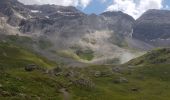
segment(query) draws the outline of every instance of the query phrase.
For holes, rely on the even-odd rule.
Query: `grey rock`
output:
[[[117,73],[121,73],[123,69],[122,68],[118,66],[119,67],[114,67],[113,66],[112,71]]]
[[[135,21],[133,29],[133,38],[137,38],[136,39],[144,41],[155,46],[164,47],[165,47],[169,46],[170,40],[169,41],[170,35],[170,11],[168,10],[159,10],[151,9],[153,10],[149,10],[146,12],[139,18]]]
[[[4,85],[0,84],[0,88],[4,87],[2,86]]]
[[[114,79],[113,82],[117,84],[124,83],[128,83],[129,82],[128,79],[127,79],[124,77],[119,77],[118,79]]]
[[[100,77],[101,76],[101,72],[99,71],[95,71],[94,76],[96,77]]]
[[[139,88],[132,88],[131,91],[136,92],[140,91],[139,90]]]
[[[25,67],[25,71],[29,71],[27,72],[33,71],[39,68],[38,67],[38,66],[34,64],[30,64],[26,66]]]

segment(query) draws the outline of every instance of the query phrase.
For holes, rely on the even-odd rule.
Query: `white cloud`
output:
[[[137,0],[113,0],[113,4],[108,7],[107,10],[108,11],[123,11],[123,12],[128,14],[134,17],[135,18],[137,18],[143,13],[149,9],[159,9],[163,8],[163,0],[138,0],[138,2],[135,1]]]
[[[84,8],[88,6],[90,4],[91,0],[18,0],[21,2],[25,4],[30,4],[28,5],[33,4],[41,4],[39,5],[44,4],[53,4],[65,6],[74,6],[78,7],[76,6]]]

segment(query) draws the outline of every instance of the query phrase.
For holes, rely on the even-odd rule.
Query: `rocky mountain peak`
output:
[[[170,11],[168,10],[161,10],[151,9],[147,11],[139,18],[138,18],[136,22],[141,23],[144,21],[149,23],[162,24],[160,23],[166,24],[170,23],[170,19],[169,21],[170,17]]]
[[[141,17],[136,20],[133,28],[133,38],[139,39],[140,40],[145,41],[154,45],[159,46],[168,46],[170,42],[170,11],[168,10],[159,10],[151,9],[144,13]]]
[[[112,18],[117,17],[121,19],[127,19],[133,21],[135,21],[134,18],[129,15],[124,13],[120,11],[108,11],[103,13],[100,15],[107,17],[111,17]]]

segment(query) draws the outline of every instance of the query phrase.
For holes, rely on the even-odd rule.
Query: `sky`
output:
[[[86,13],[89,14],[93,13],[98,14],[99,14],[106,11],[121,11],[130,15],[134,17],[135,19],[141,16],[141,14],[148,10],[149,9],[166,9],[170,10],[170,0],[18,0],[21,2],[25,4],[41,4],[39,5],[46,4],[53,4],[65,6],[74,6]]]

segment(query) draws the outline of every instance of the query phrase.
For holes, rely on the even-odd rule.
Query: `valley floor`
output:
[[[170,96],[170,66],[169,61],[170,53],[169,49],[162,49],[151,52],[143,56],[133,60],[126,64],[122,65],[90,65],[87,67],[67,67],[64,65],[53,62],[41,56],[23,48],[12,44],[4,43],[0,43],[0,100],[169,100]]]
[[[169,100],[170,96],[170,85],[169,87],[170,81],[170,65],[152,65],[133,67],[134,66],[125,67],[127,66],[122,67],[110,66],[104,66],[92,66],[84,68],[64,68],[54,73],[48,74],[40,70],[37,70],[30,72],[25,71],[24,68],[8,69],[1,69],[0,76],[0,99],[3,100],[61,100]]]

